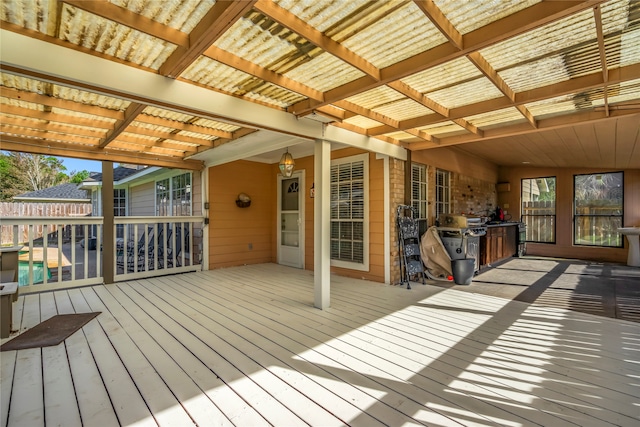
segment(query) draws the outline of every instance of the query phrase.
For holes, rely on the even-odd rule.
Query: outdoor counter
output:
[[[497,224],[486,224],[487,232],[485,236],[481,236],[480,241],[480,266],[483,267],[510,257],[517,255],[518,241],[518,222],[505,222]]]

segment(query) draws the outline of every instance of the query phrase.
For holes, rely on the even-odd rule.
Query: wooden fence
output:
[[[74,218],[90,216],[92,207],[90,203],[41,203],[19,202],[0,202],[0,217],[13,217],[17,218],[36,217],[44,218],[51,217],[65,217]],[[27,241],[28,237],[28,230],[24,227],[20,227],[17,237],[14,234],[16,228],[0,224],[1,240],[1,245],[10,245],[16,243],[23,243]],[[47,228],[48,238],[57,240],[58,226],[53,224]],[[63,239],[67,240],[71,238],[71,230],[72,224],[62,227]],[[33,232],[34,239],[43,239],[43,228],[40,224]],[[76,239],[80,239],[84,238],[84,228],[80,227],[76,231],[75,235]]]
[[[527,241],[542,242],[555,242],[555,201],[532,201],[523,203],[522,220],[526,225]]]

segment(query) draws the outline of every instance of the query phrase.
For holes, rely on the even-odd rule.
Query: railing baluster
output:
[[[89,236],[88,227],[89,227],[86,223],[84,226],[83,232],[85,237],[84,238],[84,243],[85,241],[84,248],[84,279],[88,279],[88,268],[89,260],[88,256],[89,240]]]
[[[33,228],[35,227],[31,223],[28,228],[29,255],[28,266],[28,286],[32,286],[34,281],[33,274],[33,250],[32,252],[33,244]]]
[[[96,240],[96,248],[95,246],[96,254],[96,277],[101,277],[100,271],[101,272],[102,271],[101,256],[102,251],[101,250],[102,241],[101,239],[104,225],[102,223],[101,225],[97,227]]]
[[[76,279],[76,228],[74,224],[72,227],[71,225],[71,262],[71,281],[75,281]]]
[[[63,244],[63,236],[64,224],[59,224],[58,227],[58,267],[58,282],[62,282],[62,266]]]
[[[49,224],[44,224],[42,229],[43,231],[43,267],[42,265],[43,271],[43,283],[45,286],[48,282],[48,255],[47,251],[48,247],[48,240]]]

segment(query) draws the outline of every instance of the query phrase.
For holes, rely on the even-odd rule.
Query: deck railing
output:
[[[103,264],[103,217],[30,217],[26,218],[2,217],[0,223],[4,235],[10,236],[10,245],[20,247],[18,278],[20,293],[26,293],[104,283]],[[115,217],[114,222],[114,280],[119,281],[199,270],[202,262],[202,217]]]
[[[202,231],[203,217],[169,216],[171,217],[116,217],[114,221],[117,235],[123,236],[115,239],[114,253],[116,254],[115,277],[116,281],[198,270],[202,261]]]

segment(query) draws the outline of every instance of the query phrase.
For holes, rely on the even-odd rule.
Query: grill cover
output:
[[[434,226],[428,228],[421,238],[421,243],[420,247],[422,260],[431,275],[437,277],[447,277],[452,275],[451,259],[444,246],[440,237],[438,229]]]

